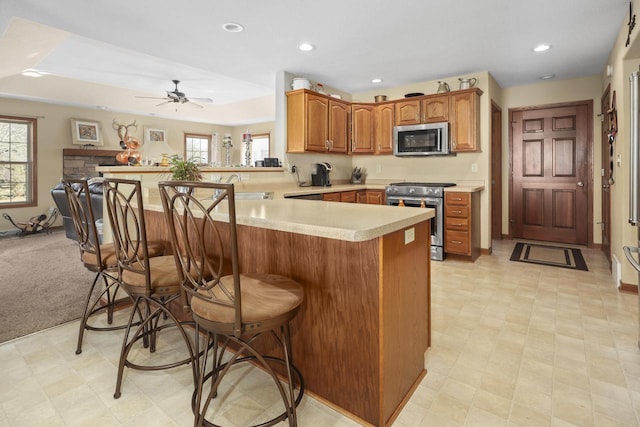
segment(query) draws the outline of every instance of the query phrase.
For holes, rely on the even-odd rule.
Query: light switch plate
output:
[[[415,239],[415,228],[411,227],[413,228],[407,229],[405,231],[405,245],[410,243],[414,241]]]

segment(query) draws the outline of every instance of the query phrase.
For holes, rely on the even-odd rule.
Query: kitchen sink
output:
[[[236,192],[235,195],[236,200],[260,200],[273,199],[273,192]]]

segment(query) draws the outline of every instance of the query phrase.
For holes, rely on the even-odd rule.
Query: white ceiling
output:
[[[223,124],[272,119],[276,72],[287,71],[352,94],[488,70],[502,88],[540,82],[539,76],[554,73],[557,80],[601,74],[620,27],[628,20],[628,0],[402,0],[394,1],[372,0],[187,0],[180,2],[165,0],[116,0],[87,2],[83,0],[0,0],[0,96],[45,100],[90,107],[101,106],[108,109]],[[162,96],[173,88],[172,79],[182,80],[179,87],[188,97],[211,98],[215,101],[201,110],[173,105],[156,107],[156,100],[139,99],[134,96]],[[23,77],[19,72],[28,67],[52,74],[39,79]],[[227,22],[241,23],[246,30],[241,33],[226,33],[220,27]],[[300,52],[296,46],[304,40],[317,46],[313,52]],[[551,44],[553,49],[541,54],[532,53],[532,48],[541,43]],[[374,76],[384,79],[379,85],[370,83]],[[246,117],[232,111],[246,110]]]

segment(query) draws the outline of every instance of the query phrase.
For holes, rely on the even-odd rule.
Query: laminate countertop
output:
[[[236,220],[238,224],[262,228],[353,242],[367,241],[426,221],[435,216],[435,209],[403,209],[394,206],[331,202],[277,198],[270,200],[236,200]],[[144,200],[145,210],[162,211],[160,197],[150,196]],[[223,211],[211,216],[224,222],[226,216]]]

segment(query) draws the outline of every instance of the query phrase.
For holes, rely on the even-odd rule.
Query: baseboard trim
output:
[[[619,291],[620,289],[620,291],[629,293],[638,294],[638,285],[632,284],[627,283],[620,281]]]

